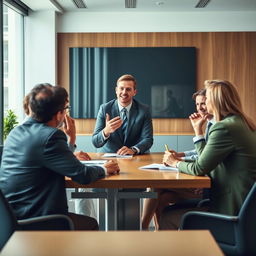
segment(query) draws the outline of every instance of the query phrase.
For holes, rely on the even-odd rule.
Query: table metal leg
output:
[[[120,191],[116,188],[109,188],[104,192],[79,192],[77,188],[75,192],[71,193],[71,198],[100,198],[99,209],[100,214],[105,212],[105,231],[112,230],[118,230],[118,226],[121,229],[136,230],[140,230],[140,206],[139,202],[141,198],[157,198],[157,192],[145,192],[147,191],[140,192],[136,192]],[[130,200],[129,204],[121,203],[119,205],[119,210],[118,207],[118,200],[120,199],[135,199],[137,200]],[[100,226],[104,225],[100,219]],[[106,202],[107,206],[105,208],[105,199],[107,199]],[[130,215],[132,207],[134,209]],[[119,200],[124,202],[126,200]],[[120,222],[119,220],[118,216],[120,218]]]
[[[118,189],[114,188],[110,188],[106,190],[107,192],[107,202],[106,221],[106,230],[117,230],[117,207],[118,193]]]
[[[118,230],[141,230],[141,199],[146,198],[157,198],[157,193],[152,191],[132,191],[131,189],[127,189],[118,192],[118,199],[122,199],[118,201]]]
[[[106,214],[106,199],[104,198],[101,198],[97,199],[97,213],[99,225],[99,230],[104,231],[106,230],[106,222],[105,218]]]

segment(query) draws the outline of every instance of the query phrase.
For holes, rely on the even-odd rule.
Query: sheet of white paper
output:
[[[103,165],[108,161],[106,160],[87,160],[85,161],[79,161],[83,164],[88,165]]]
[[[116,153],[106,153],[101,157],[110,158],[131,158],[134,156],[132,155],[120,155]]]
[[[165,164],[160,164],[154,163],[152,164],[151,164],[144,166],[140,167],[140,169],[147,170],[155,170],[166,171],[177,172],[178,170],[178,168],[176,168],[163,165]]]

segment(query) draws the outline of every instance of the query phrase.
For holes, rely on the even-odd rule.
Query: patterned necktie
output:
[[[126,107],[125,109],[124,107],[121,111],[122,115],[121,116],[123,121],[122,128],[124,139],[125,137],[128,124],[127,111]]]
[[[206,143],[208,140],[210,127],[211,127],[213,123],[212,122],[208,122],[206,128],[205,137]]]

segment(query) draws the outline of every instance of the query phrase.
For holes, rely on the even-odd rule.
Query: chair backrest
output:
[[[254,183],[243,204],[239,213],[238,219],[239,217],[238,227],[236,231],[237,243],[238,247],[237,249],[240,253],[242,255],[256,255],[256,239],[255,241],[256,233],[256,183]]]
[[[8,202],[4,196],[1,190],[0,191],[0,235],[0,251],[13,233],[17,227],[17,220]]]
[[[3,145],[0,145],[0,165],[1,167],[1,162],[3,149]]]

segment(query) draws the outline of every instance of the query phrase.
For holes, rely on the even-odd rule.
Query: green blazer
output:
[[[179,170],[185,173],[195,175],[208,175],[211,179],[211,204],[210,211],[231,215],[237,215],[243,202],[251,187],[256,180],[256,132],[251,131],[246,125],[240,116],[231,115],[213,125],[210,130],[207,145],[203,139],[195,143],[196,150],[198,151],[199,157],[197,161],[192,163],[182,162],[179,165]]]

